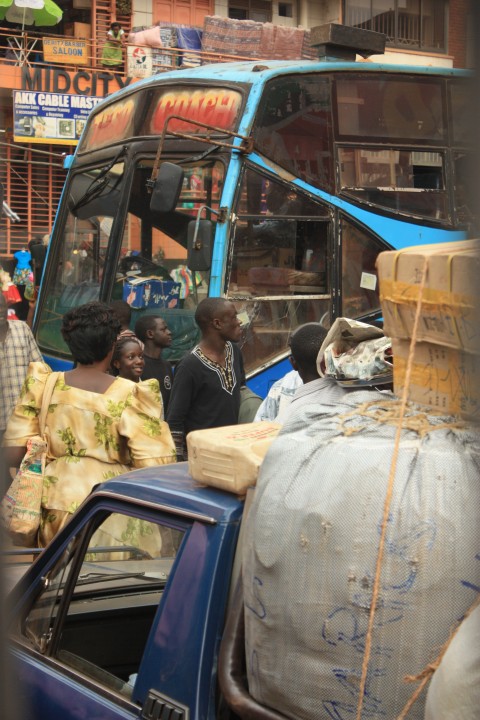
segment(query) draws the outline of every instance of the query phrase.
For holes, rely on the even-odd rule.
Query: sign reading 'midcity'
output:
[[[131,83],[132,78],[123,76],[117,73],[112,73],[104,71],[99,72],[82,70],[72,73],[59,68],[39,67],[31,68],[24,65],[21,76],[22,90],[29,90],[42,92],[65,93],[74,93],[78,95],[97,96],[105,96],[117,90],[127,86]]]

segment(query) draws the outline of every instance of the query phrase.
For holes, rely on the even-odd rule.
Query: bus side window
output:
[[[262,177],[248,168],[242,183],[232,257],[232,270],[230,278],[230,290],[243,289],[255,295],[293,295],[297,293],[327,293],[327,276],[325,270],[327,264],[328,230],[331,218],[326,208],[305,197],[292,186]]]
[[[355,318],[380,308],[378,281],[376,267],[376,260],[378,253],[388,248],[382,246],[375,238],[343,218],[341,218],[342,266],[342,285],[341,289],[342,303],[342,315],[346,317]]]

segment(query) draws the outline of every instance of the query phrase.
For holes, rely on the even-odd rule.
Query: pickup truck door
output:
[[[211,705],[212,667],[219,631],[204,614],[211,610],[214,618],[218,614],[209,594],[216,589],[217,576],[225,578],[225,571],[211,545],[221,546],[226,529],[216,527],[213,519],[206,523],[154,510],[143,505],[102,499],[79,521],[71,520],[71,534],[63,533],[57,544],[47,550],[37,563],[46,565],[40,577],[33,566],[24,579],[24,587],[20,589],[12,645],[16,676],[37,720],[68,720],[72,719],[111,720],[157,717],[179,720],[196,717],[203,703],[207,709]],[[201,668],[206,650],[210,664],[207,673]],[[203,681],[205,689],[203,702],[196,697]],[[209,649],[204,637],[207,632],[212,638]],[[208,578],[208,593],[201,585]],[[222,603],[229,582],[220,596]],[[222,612],[215,622],[223,622]]]

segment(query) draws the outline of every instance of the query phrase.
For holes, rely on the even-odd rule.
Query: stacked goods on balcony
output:
[[[178,67],[193,67],[201,64],[200,56],[202,32],[201,28],[165,22],[151,27],[134,28],[129,34],[128,39],[129,45],[133,45],[146,50],[151,56],[151,71],[147,74],[153,74]]]
[[[312,57],[309,42],[309,31],[296,27],[286,27],[275,25],[271,23],[262,23],[253,21],[237,20],[215,16],[207,16],[205,20],[202,38],[202,51],[248,58],[291,60]]]
[[[478,320],[478,312],[480,305],[480,287],[478,281],[480,266],[480,240],[457,242],[415,247],[399,251],[381,253],[377,261],[385,334],[391,337],[394,357],[394,385],[396,394],[401,395],[405,382],[405,376],[417,303],[425,267],[426,271],[409,390],[409,399],[428,406],[476,420],[480,420],[480,326]]]
[[[252,58],[259,58],[262,33],[262,23],[251,21],[239,21],[217,16],[206,16],[204,22],[202,41],[202,51],[241,57]]]
[[[176,25],[177,37],[177,45],[183,52],[179,54],[179,65],[182,67],[195,67],[201,64],[200,53],[202,45],[202,29],[185,25]]]
[[[239,21],[217,16],[206,16],[203,28],[164,22],[154,26],[134,28],[128,35],[128,45],[146,49],[145,55],[151,56],[151,63],[146,64],[141,52],[135,51],[136,62],[131,62],[130,71],[132,75],[143,76],[160,72],[176,67],[194,67],[204,63],[215,62],[217,55],[234,56],[245,58],[280,59],[278,60],[316,59],[316,50],[310,46],[310,31],[295,27],[285,27],[252,21]]]

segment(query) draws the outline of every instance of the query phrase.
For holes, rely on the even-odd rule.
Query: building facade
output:
[[[5,21],[0,24],[0,181],[4,187],[4,199],[20,220],[4,214],[0,226],[0,261],[3,265],[35,236],[50,233],[65,177],[63,157],[72,152],[89,111],[99,99],[136,80],[128,75],[127,57],[120,67],[103,66],[102,55],[107,32],[112,21],[118,21],[125,31],[172,23],[202,28],[207,16],[272,23],[276,25],[310,28],[330,22],[342,23],[386,33],[388,40],[383,62],[451,67],[470,67],[474,40],[471,34],[470,0],[287,0],[283,2],[276,0],[58,0],[64,12],[61,22],[55,27],[40,29],[29,27],[21,28]],[[48,137],[49,121],[30,114],[20,132],[15,101],[28,104],[37,98],[37,92],[49,101],[50,95],[61,97],[69,108],[62,120],[56,120],[56,136]],[[61,115],[57,108],[48,115]]]

